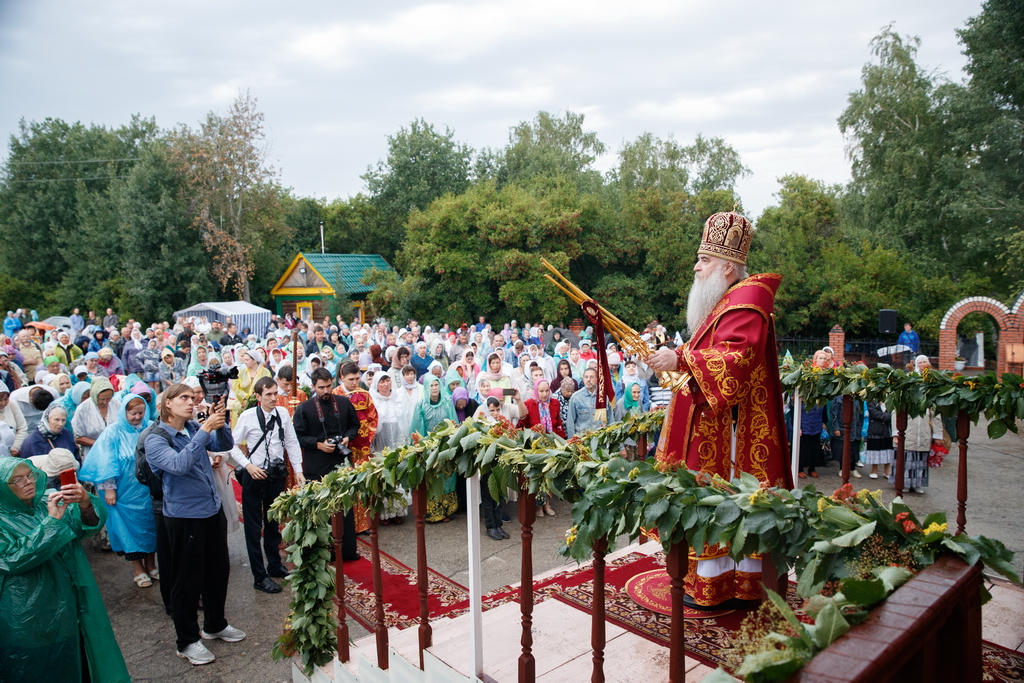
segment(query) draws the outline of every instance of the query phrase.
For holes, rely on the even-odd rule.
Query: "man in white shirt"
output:
[[[241,413],[233,430],[234,444],[230,457],[239,465],[236,476],[242,488],[242,509],[247,550],[255,589],[268,593],[279,593],[283,589],[270,577],[283,578],[289,574],[281,560],[280,550],[281,536],[278,523],[267,518],[267,513],[274,500],[285,490],[287,470],[284,459],[287,454],[299,485],[304,484],[301,448],[288,412],[284,407],[278,407],[278,386],[274,379],[268,377],[257,380],[253,390],[258,399],[257,405]],[[263,551],[260,546],[261,531],[263,539]],[[265,551],[267,560],[265,566],[263,555]]]

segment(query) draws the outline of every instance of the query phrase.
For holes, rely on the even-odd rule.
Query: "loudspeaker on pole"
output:
[[[881,309],[879,312],[879,335],[885,335],[896,334],[897,330],[897,311],[892,309]]]

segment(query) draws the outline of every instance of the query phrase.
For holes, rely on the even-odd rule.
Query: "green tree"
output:
[[[404,228],[410,212],[415,209],[425,209],[430,202],[446,193],[461,194],[468,186],[473,150],[468,146],[455,140],[453,131],[447,127],[441,132],[422,119],[414,119],[407,128],[403,127],[394,135],[388,137],[388,158],[379,162],[362,176],[373,205],[379,212],[379,231],[384,233],[385,240],[378,252],[390,261],[404,238]]]
[[[215,298],[217,291],[208,274],[209,257],[187,210],[185,177],[176,169],[166,141],[153,141],[140,152],[140,160],[124,180],[118,182],[113,193],[117,217],[117,233],[123,245],[123,291],[118,310],[144,321],[168,320],[173,312],[202,301]]]
[[[474,186],[459,196],[447,195],[436,200],[424,211],[412,213],[409,220],[408,236],[397,258],[397,267],[405,280],[415,279],[422,293],[413,306],[404,307],[418,320],[437,322],[469,321],[478,315],[489,315],[497,311],[521,319],[559,320],[565,316],[568,307],[564,297],[554,296],[551,286],[543,279],[539,258],[543,255],[564,272],[570,259],[579,254],[579,209],[574,187],[568,186],[543,193],[509,184],[499,190],[493,181]],[[389,293],[376,296],[375,301],[382,302],[402,291],[402,284],[393,282]],[[402,309],[404,305],[392,303],[392,308]]]
[[[606,151],[606,146],[598,138],[596,132],[584,130],[585,115],[569,112],[560,117],[541,110],[532,121],[523,121],[511,129],[508,144],[501,155],[496,174],[499,187],[507,183],[516,182],[522,184],[538,179],[547,179],[559,177],[574,181],[582,191],[597,191],[601,185],[601,175],[593,169],[593,162]]]
[[[4,176],[0,181],[0,238],[6,247],[0,252],[0,271],[38,287],[54,300],[54,306],[85,305],[85,298],[75,298],[76,289],[90,290],[97,278],[105,280],[116,266],[117,245],[96,232],[104,230],[96,223],[99,213],[109,213],[109,209],[102,206],[111,183],[126,174],[136,161],[140,146],[157,135],[155,121],[134,117],[128,125],[115,129],[48,118],[41,122],[21,121],[18,135],[11,137]],[[97,266],[104,263],[115,266],[97,275]],[[91,262],[86,272],[78,270],[81,261]],[[90,219],[89,231],[83,232],[84,219]]]
[[[182,124],[173,134],[171,149],[179,168],[185,175],[188,189],[189,211],[212,257],[211,274],[222,290],[232,290],[243,300],[252,301],[251,281],[260,261],[265,272],[280,264],[280,258],[261,250],[278,250],[291,233],[290,227],[284,222],[280,202],[282,191],[277,181],[277,171],[268,164],[269,152],[265,139],[263,114],[258,111],[256,99],[247,93],[238,95],[224,117],[211,112],[195,131]]]

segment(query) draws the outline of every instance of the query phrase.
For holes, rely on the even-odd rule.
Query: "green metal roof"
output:
[[[372,268],[380,270],[394,270],[382,256],[374,254],[332,254],[302,253],[303,258],[334,287],[339,280],[344,283],[345,288],[349,294],[359,294],[373,291],[373,287],[362,284],[361,279],[366,271]]]

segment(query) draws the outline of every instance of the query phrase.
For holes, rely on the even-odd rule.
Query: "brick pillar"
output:
[[[941,370],[954,370],[954,360],[956,356],[957,340],[956,327],[950,329],[940,329],[939,334],[939,351],[938,368]]]
[[[829,332],[829,346],[834,350],[834,360],[841,364],[844,360],[845,352],[845,333],[839,325],[835,325]]]

